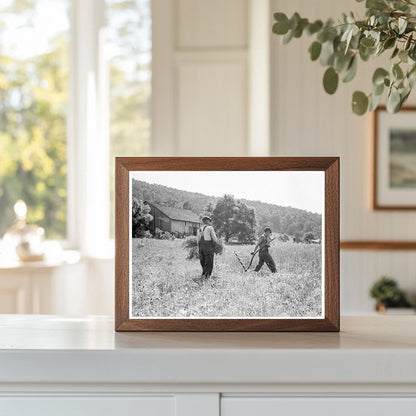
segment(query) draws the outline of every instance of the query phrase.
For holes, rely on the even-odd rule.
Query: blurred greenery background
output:
[[[71,0],[2,0],[0,7],[0,238],[14,219],[13,206],[17,199],[23,199],[28,205],[28,222],[35,223],[45,228],[47,239],[65,239],[67,234],[67,126],[70,70],[69,53],[71,42]],[[109,231],[113,234],[114,200],[114,156],[140,156],[148,153],[150,132],[151,60],[151,15],[150,0],[106,0],[106,45],[107,69],[109,73],[109,111],[110,117],[109,170],[102,173],[110,175],[110,192],[109,196],[110,218]]]

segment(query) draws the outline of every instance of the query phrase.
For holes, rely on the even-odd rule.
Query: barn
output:
[[[185,236],[196,235],[197,231],[201,224],[201,222],[198,215],[189,210],[165,206],[153,203],[149,203],[151,210],[151,214],[154,218],[151,228],[151,233],[155,233],[156,228],[176,234],[184,235]]]

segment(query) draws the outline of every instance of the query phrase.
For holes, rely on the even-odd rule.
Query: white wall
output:
[[[278,36],[272,36],[272,82],[271,89],[272,105],[271,146],[273,155],[286,156],[305,156],[332,155],[341,157],[341,240],[416,240],[416,212],[394,212],[372,211],[370,206],[372,158],[371,151],[372,129],[370,115],[359,117],[352,114],[350,107],[352,92],[357,89],[370,92],[372,71],[378,63],[359,63],[359,76],[349,84],[342,84],[334,96],[327,95],[322,88],[323,67],[310,61],[307,50],[312,40],[308,37],[293,40],[289,45],[282,45]],[[415,252],[403,252],[341,251],[341,307],[344,314],[364,313],[371,311],[373,303],[368,296],[368,290],[374,280],[385,274],[395,277],[404,289],[416,293]],[[341,16],[342,11],[360,10],[363,17],[363,6],[350,0],[272,0],[272,12],[281,11],[291,14],[296,10],[303,16],[314,19]]]
[[[244,156],[248,150],[249,100],[249,81],[248,74],[249,40],[248,22],[249,16],[249,0],[153,0],[153,51],[152,76],[153,81],[152,130],[152,155],[211,156]]]
[[[307,49],[311,42],[310,38],[295,39],[289,45],[281,46],[279,38],[264,31],[265,24],[271,34],[272,11],[298,12],[312,18],[335,17],[346,11],[363,7],[350,0],[153,0],[153,131],[153,155],[216,156],[269,155],[290,156],[340,155],[341,159],[341,235],[343,240],[376,239],[416,239],[416,213],[374,212],[370,210],[371,178],[371,116],[357,117],[350,112],[351,93],[356,89],[369,90],[373,64],[359,64],[359,77],[351,83],[342,85],[332,98],[324,93],[321,81],[324,69],[309,60]],[[373,303],[367,294],[372,282],[383,274],[388,274],[396,278],[404,288],[416,295],[416,257],[414,252],[342,251],[341,256],[341,310],[343,314],[363,314],[372,312]],[[87,307],[87,312],[109,314],[113,313],[113,263],[96,261],[89,266],[88,292],[97,294]]]

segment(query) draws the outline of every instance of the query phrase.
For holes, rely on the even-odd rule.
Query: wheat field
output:
[[[223,255],[215,255],[213,277],[201,284],[196,283],[191,279],[199,276],[201,272],[199,260],[186,260],[187,252],[182,248],[183,240],[166,240],[146,239],[141,247],[139,239],[132,239],[132,317],[318,317],[322,314],[321,246],[317,245],[274,242],[269,250],[277,265],[277,273],[272,274],[265,264],[259,273],[244,272],[233,251],[239,255],[245,265],[248,265],[253,246],[241,246],[225,245]],[[250,270],[253,270],[258,260],[257,255]]]

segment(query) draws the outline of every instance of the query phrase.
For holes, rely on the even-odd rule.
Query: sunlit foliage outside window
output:
[[[14,218],[13,206],[17,199],[23,199],[28,205],[28,222],[37,224],[45,228],[47,238],[65,239],[67,234],[67,111],[69,107],[69,64],[71,0],[0,0],[0,239]],[[113,236],[114,210],[114,156],[140,156],[149,154],[150,130],[151,61],[151,0],[103,0],[106,14],[106,50],[109,85],[109,122],[110,140],[109,147],[110,201],[110,224],[104,224]]]
[[[0,5],[0,238],[14,219],[13,206],[17,199],[24,199],[28,206],[28,221],[44,227],[48,238],[66,238],[67,198],[66,182],[67,168],[66,114],[68,94],[69,0],[1,0]]]

